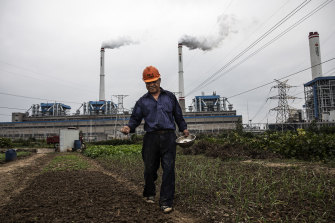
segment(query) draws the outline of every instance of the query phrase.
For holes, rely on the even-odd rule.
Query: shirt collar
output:
[[[163,92],[163,94],[167,92],[161,87],[160,88],[160,93],[162,94]],[[144,97],[148,97],[152,95],[148,92],[144,95]]]

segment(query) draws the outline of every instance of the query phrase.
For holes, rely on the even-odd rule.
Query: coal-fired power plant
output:
[[[104,48],[101,48],[100,61],[100,77],[99,94],[99,101],[105,101],[105,79],[104,62],[104,55],[105,51]]]
[[[71,107],[58,102],[52,103],[45,103],[35,104],[25,112],[16,112],[12,113],[12,122],[6,122],[0,123],[0,137],[4,137],[14,139],[21,138],[26,139],[30,138],[43,139],[52,136],[59,135],[61,129],[68,128],[76,128],[82,132],[85,141],[98,141],[125,137],[119,130],[122,126],[126,125],[132,114],[132,109],[124,109],[122,100],[125,95],[114,95],[120,99],[117,105],[105,94],[105,49],[115,49],[125,45],[136,44],[129,38],[118,38],[120,39],[103,42],[100,48],[100,56],[96,62],[100,59],[100,65],[99,100],[90,100],[82,103],[75,113],[70,113]],[[226,97],[222,97],[214,91],[212,95],[207,95],[203,92],[192,99],[190,105],[186,106],[184,83],[183,54],[183,46],[193,49],[209,50],[216,46],[219,42],[207,45],[208,42],[197,42],[195,38],[187,36],[181,39],[178,43],[178,89],[175,89],[178,93],[177,97],[187,123],[189,131],[197,133],[206,132],[219,133],[231,129],[236,129],[237,124],[242,123],[242,115],[237,115],[236,111]],[[328,76],[322,73],[320,40],[318,32],[313,31],[308,33],[308,38],[310,54],[312,79],[304,85],[305,102],[304,111],[297,119],[291,119],[296,121],[288,121],[279,124],[283,130],[285,124],[289,130],[294,126],[300,128],[315,120],[321,127],[322,121],[335,127],[335,76]],[[140,126],[136,129],[136,134],[145,134],[143,121]],[[257,123],[263,125],[262,129],[272,129],[268,123]],[[251,127],[247,131],[251,131],[258,130],[251,125],[251,119],[249,124],[245,125]],[[99,70],[92,75],[98,77]]]
[[[183,63],[182,48],[182,44],[179,43],[178,46],[178,57],[179,79],[179,103],[181,107],[183,112],[185,112],[185,101],[184,86],[183,69]]]
[[[315,120],[323,122],[335,122],[335,76],[323,76],[322,71],[321,58],[321,54],[319,36],[319,32],[310,32],[308,37],[309,39],[310,55],[312,76],[312,80],[305,84],[304,83],[305,101],[306,120],[311,121]]]
[[[314,79],[322,76],[321,57],[320,47],[319,34],[318,32],[310,32],[309,35],[309,42],[310,52],[310,56],[312,71],[312,79]]]
[[[123,126],[127,124],[133,109],[123,109],[123,97],[128,95],[113,95],[119,98],[118,104],[114,103],[105,92],[105,50],[118,48],[124,45],[128,45],[134,42],[126,38],[121,38],[116,41],[103,42],[100,48],[100,56],[96,62],[100,59],[99,90],[99,100],[90,100],[82,103],[75,113],[70,113],[71,107],[60,103],[47,103],[35,104],[24,113],[16,112],[12,113],[12,122],[4,123],[0,123],[0,137],[17,138],[22,138],[26,139],[31,138],[44,139],[51,137],[60,135],[60,130],[69,128],[81,131],[84,141],[99,141],[126,137],[118,130]],[[242,116],[237,114],[230,103],[226,109],[227,99],[218,95],[214,91],[213,95],[206,95],[196,96],[191,104],[186,111],[186,106],[184,86],[183,55],[182,53],[183,43],[179,42],[178,47],[178,100],[188,124],[188,129],[192,132],[218,132],[236,128],[236,124],[242,122]],[[145,134],[143,122],[136,130],[136,134]],[[98,69],[94,76],[98,77]]]

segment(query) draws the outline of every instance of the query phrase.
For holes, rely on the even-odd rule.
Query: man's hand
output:
[[[124,134],[127,134],[125,135],[129,134],[130,130],[131,129],[127,126],[123,126],[125,127],[122,127],[120,131]]]
[[[183,133],[185,137],[189,136],[189,132],[186,128],[183,132]]]

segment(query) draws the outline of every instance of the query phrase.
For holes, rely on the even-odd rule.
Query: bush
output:
[[[292,132],[288,132],[272,134],[265,137],[264,142],[267,148],[282,155],[287,158],[295,158],[305,160],[327,160],[335,158],[335,134],[325,134],[302,130],[298,130],[298,133]]]
[[[142,135],[132,134],[130,137],[130,139],[114,139],[102,141],[95,142],[91,142],[88,144],[95,145],[114,145],[112,146],[120,145],[124,145],[137,144],[142,142],[143,138],[143,136]]]
[[[102,141],[94,142],[90,142],[90,144],[95,145],[114,145],[112,146],[121,145],[128,145],[133,144],[133,141],[132,141],[128,139],[114,139],[110,140]]]
[[[42,139],[30,138],[26,139],[18,138],[20,139],[16,139],[12,141],[13,146],[18,147],[48,147],[47,143],[46,145],[46,140]]]
[[[297,131],[275,132],[269,132],[259,135],[246,134],[244,133],[239,134],[235,131],[218,137],[213,136],[201,139],[191,148],[183,150],[183,154],[197,154],[202,153],[210,156],[219,157],[224,159],[229,158],[283,158],[293,158],[310,161],[327,161],[335,159],[335,134],[316,133],[315,131],[306,131],[302,129],[298,129]]]
[[[134,143],[141,143],[143,140],[143,135],[132,134],[130,138],[130,140]]]
[[[335,134],[335,126],[324,126],[320,127],[320,128],[319,132],[325,134]]]
[[[11,139],[7,138],[0,138],[0,148],[12,148],[13,146]]]
[[[84,150],[83,154],[86,156],[93,158],[102,157],[106,157],[116,155],[123,155],[136,154],[140,154],[142,149],[142,146],[140,145],[124,145],[110,146],[112,145],[105,146],[100,145],[96,146],[90,146],[86,149]]]

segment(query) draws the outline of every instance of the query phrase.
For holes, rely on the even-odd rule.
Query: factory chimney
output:
[[[321,57],[320,47],[319,36],[318,32],[310,32],[309,35],[310,56],[311,61],[312,73],[312,79],[314,79],[322,76]]]
[[[179,61],[178,59],[179,71],[179,103],[183,112],[185,112],[185,104],[184,87],[183,69],[182,48],[182,44],[180,42],[178,45],[178,53]]]
[[[104,62],[104,48],[101,48],[100,65],[100,80],[99,97],[99,101],[105,101],[105,79]]]

